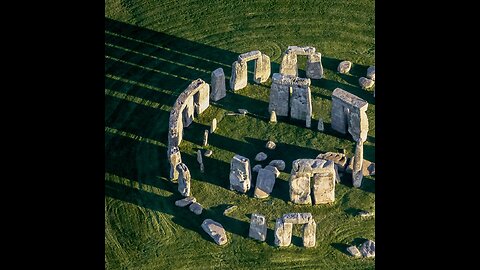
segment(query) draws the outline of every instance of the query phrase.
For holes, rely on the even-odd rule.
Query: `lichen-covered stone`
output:
[[[300,204],[311,204],[312,202],[310,194],[310,174],[306,173],[298,173],[294,175],[291,175],[289,183],[290,199],[293,203]]]
[[[227,236],[225,230],[221,224],[217,222],[210,219],[206,219],[202,222],[201,226],[204,231],[210,236],[211,236],[214,241],[219,245],[223,245],[227,243],[228,241]]]
[[[291,223],[284,223],[282,219],[278,218],[276,221],[274,233],[274,238],[275,236],[274,243],[275,245],[280,247],[284,246],[288,246],[291,244],[292,232],[293,224]]]
[[[349,72],[352,66],[352,62],[348,61],[344,61],[340,62],[337,68],[337,71],[340,73],[345,74]]]
[[[317,228],[316,222],[312,219],[310,222],[306,223],[303,227],[303,246],[306,247],[315,247],[316,243],[316,226]]]
[[[318,52],[308,55],[306,71],[306,74],[307,78],[316,79],[321,79],[323,76],[323,67],[321,61],[321,54]]]
[[[338,167],[339,171],[343,172],[345,170],[347,162],[347,158],[345,154],[341,153],[329,152],[325,152],[327,153],[322,153],[316,156],[318,157],[315,158],[320,159],[330,160],[333,161]]]
[[[217,125],[217,119],[215,118],[213,118],[210,128],[210,133],[214,133],[215,129],[216,131]]]
[[[358,257],[357,258],[362,256],[360,252],[356,246],[351,246],[346,249],[349,254],[354,257]]]
[[[266,240],[267,228],[266,220],[265,216],[258,214],[254,213],[251,217],[249,232],[249,237],[253,238],[260,241],[264,241]]]
[[[313,217],[311,213],[286,213],[288,214],[284,214],[282,217],[283,222],[295,224],[305,224],[311,222],[313,219]]]
[[[211,92],[210,97],[212,101],[217,101],[225,97],[226,95],[226,91],[225,76],[224,72],[222,68],[217,68],[219,69],[214,70],[211,75]]]
[[[269,196],[273,189],[275,182],[276,177],[274,172],[272,170],[266,169],[260,169],[257,176],[256,185],[254,193],[254,197],[257,198],[265,198]]]
[[[178,190],[182,196],[189,197],[191,192],[190,188],[191,184],[190,186],[191,177],[190,172],[187,166],[183,163],[179,163],[176,168],[179,174],[178,183]]]
[[[359,85],[360,85],[362,89],[366,89],[370,88],[374,86],[375,81],[364,77],[360,77],[359,80]]]
[[[366,78],[367,76],[367,78],[372,80],[375,81],[375,66],[370,66],[367,70]]]
[[[273,111],[275,110],[271,111],[269,122],[272,123],[276,123],[277,121],[277,119],[275,111]]]
[[[245,157],[239,155],[235,155],[231,160],[230,169],[229,182],[230,180],[230,189],[238,191],[243,193],[247,192],[250,188],[251,180],[251,171],[249,159]]]

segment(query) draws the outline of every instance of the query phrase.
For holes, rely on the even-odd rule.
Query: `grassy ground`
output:
[[[374,17],[375,9],[373,0],[343,1],[276,1],[268,0],[246,1],[131,1],[107,0],[105,19],[105,263],[106,269],[277,269],[294,268],[317,269],[374,269],[375,260],[354,259],[346,255],[344,250],[348,245],[368,239],[375,240],[374,219],[361,219],[354,214],[360,209],[375,210],[375,177],[365,177],[361,189],[352,188],[348,174],[336,189],[336,201],[333,205],[299,206],[288,203],[288,180],[292,160],[299,158],[314,158],[318,153],[346,149],[348,155],[352,157],[355,145],[351,137],[337,134],[330,127],[331,93],[337,86],[369,101],[369,135],[364,147],[364,158],[375,162],[375,101],[372,95],[373,90],[366,91],[358,88],[358,78],[365,75],[368,66],[374,64]],[[311,127],[316,127],[318,118],[324,118],[326,132],[303,128],[305,124],[281,118],[277,124],[268,124],[268,97],[271,80],[259,85],[253,84],[253,63],[249,63],[249,85],[237,93],[228,92],[227,97],[211,105],[186,131],[181,147],[182,157],[192,173],[192,193],[205,208],[201,216],[196,216],[187,209],[175,207],[173,202],[180,198],[175,185],[167,180],[169,168],[166,153],[168,118],[171,107],[179,93],[194,79],[201,78],[210,83],[210,72],[221,66],[229,80],[232,63],[240,53],[258,49],[272,58],[272,72],[278,72],[281,54],[290,45],[311,45],[321,52],[326,78],[312,81],[312,91],[314,120]],[[252,198],[253,188],[246,196],[228,190],[229,162],[235,153],[249,157],[255,166],[254,156],[261,150],[269,155],[263,166],[273,159],[285,159],[287,167],[276,183],[270,198],[263,200]],[[300,226],[295,227],[292,247],[278,248],[273,245],[274,220],[287,212],[312,212],[317,223],[317,247],[309,249],[302,248]],[[201,229],[200,224],[206,217],[221,222],[227,231],[229,243],[219,248]],[[254,211],[266,215],[269,229],[266,243],[248,238],[249,217]],[[213,156],[204,159],[206,174],[200,173],[195,154],[201,147],[203,133],[215,116],[219,122],[217,131],[210,135],[208,149],[213,150]],[[346,58],[355,64],[348,76],[335,73],[337,64]],[[243,107],[252,113],[244,117],[224,115]],[[268,139],[277,142],[276,150],[268,150],[263,147]],[[299,57],[300,77],[305,75],[305,57]],[[223,210],[231,205],[238,205],[238,209],[224,217]]]

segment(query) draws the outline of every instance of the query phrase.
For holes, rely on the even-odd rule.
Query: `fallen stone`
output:
[[[364,176],[376,175],[375,174],[375,163],[367,160],[363,159],[362,166],[362,171]],[[347,167],[346,168],[346,172],[348,173],[352,173],[353,169],[353,166],[355,158],[353,157],[349,159],[349,163]]]
[[[360,211],[358,214],[358,216],[363,217],[371,217],[375,215],[376,214],[371,212],[365,211]]]
[[[346,166],[347,162],[347,158],[345,154],[341,153],[329,152],[325,152],[327,153],[322,153],[316,156],[317,159],[322,159],[329,160],[333,161],[338,168],[339,171],[341,172],[345,171]]]
[[[213,154],[213,151],[211,150],[206,150],[204,154],[204,156],[209,157]]]
[[[250,188],[251,180],[251,171],[249,159],[245,157],[239,155],[235,155],[232,159],[230,165],[230,175],[229,173],[230,189],[235,190],[243,193],[247,192]]]
[[[280,176],[280,172],[276,167],[271,165],[267,165],[264,169],[272,171],[274,173],[276,178],[278,178]]]
[[[266,160],[268,156],[263,152],[261,152],[257,154],[255,158],[256,161],[262,161]]]
[[[203,146],[207,146],[208,144],[208,139],[209,131],[206,129],[204,132],[203,142],[202,144]]]
[[[314,219],[313,218],[311,213],[286,213],[288,214],[284,214],[282,217],[283,222],[287,223],[298,224],[305,224],[310,222]]]
[[[312,219],[311,221],[303,226],[303,246],[306,247],[315,247],[316,241],[316,226],[317,228],[316,222]]]
[[[260,241],[265,241],[266,239],[267,229],[266,220],[265,216],[258,214],[254,213],[251,217],[249,232],[249,237],[253,238]]]
[[[224,72],[222,68],[217,68],[219,69],[214,70],[211,75],[211,90],[210,99],[213,101],[217,101],[225,97],[226,96],[226,92],[225,77]]]
[[[202,205],[197,202],[192,202],[194,203],[190,204],[189,209],[191,211],[197,215],[200,215],[202,213],[203,209]]]
[[[219,245],[223,245],[226,244],[228,240],[227,237],[225,230],[221,224],[210,219],[206,219],[202,222],[201,226],[204,231],[209,235],[213,238],[212,239]]]
[[[284,223],[281,217],[276,220],[274,235],[275,239],[274,240],[274,244],[277,246],[288,246],[291,244],[292,232],[293,224],[291,223]]]
[[[260,164],[256,164],[258,165],[255,165],[252,169],[253,172],[257,172],[258,173],[261,168],[262,170],[262,166]]]
[[[346,249],[349,254],[354,257],[360,257],[362,256],[360,252],[356,246],[351,246]]]
[[[176,201],[175,204],[176,206],[180,207],[184,207],[190,205],[192,203],[196,202],[196,198],[191,196],[184,198]]]
[[[277,121],[277,119],[275,111],[272,111],[270,115],[270,119],[269,122],[272,123],[276,123]]]
[[[231,206],[224,210],[223,215],[227,215],[229,214],[238,208],[238,206],[234,205],[232,206]]]
[[[345,74],[349,72],[352,66],[352,62],[348,61],[344,61],[340,62],[337,68],[337,71],[340,73]]]
[[[210,128],[210,133],[214,133],[215,129],[216,131],[217,125],[217,119],[215,118],[213,118]]]
[[[324,123],[322,118],[320,118],[318,122],[317,128],[319,132],[320,131],[323,132],[324,130]]]
[[[238,109],[238,111],[239,113],[244,115],[250,112],[247,111],[249,110],[243,109]]]
[[[269,196],[273,189],[275,182],[276,177],[274,172],[272,170],[266,169],[260,169],[257,176],[256,185],[254,193],[254,197],[257,198],[265,198]]]
[[[367,70],[367,72],[366,77],[370,79],[375,81],[375,66],[370,66]]]
[[[370,258],[374,258],[375,256],[375,242],[370,240],[368,240],[362,244],[360,248],[360,253],[361,253],[363,257]]]
[[[267,142],[265,147],[268,149],[272,150],[276,148],[276,144],[272,141],[269,141]]]
[[[276,167],[279,171],[283,171],[284,170],[286,165],[285,166],[285,161],[281,160],[273,160],[271,161],[270,161],[269,165]]]
[[[360,77],[359,80],[359,85],[360,85],[362,89],[366,89],[370,88],[374,86],[375,81],[364,77]]]

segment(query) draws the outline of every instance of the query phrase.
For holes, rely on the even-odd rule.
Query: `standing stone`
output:
[[[273,160],[271,161],[270,161],[269,165],[276,167],[279,171],[283,171],[284,170],[286,165],[285,162],[286,161],[280,160]]]
[[[266,81],[267,81],[270,76],[271,72],[271,68],[270,57],[264,54],[261,54],[261,56],[257,58],[255,62],[254,75],[254,81],[257,83],[262,83]]]
[[[280,74],[289,75],[296,77],[298,76],[297,56],[295,53],[285,53],[283,56],[280,68]]]
[[[358,141],[356,145],[355,155],[353,165],[352,178],[353,186],[359,188],[361,185],[363,177],[362,163],[363,161],[363,143],[362,141]]]
[[[360,85],[362,89],[367,89],[373,87],[373,86],[375,82],[375,81],[364,77],[360,77],[359,80],[359,85]]]
[[[190,196],[190,184],[191,176],[188,167],[183,163],[179,163],[176,168],[179,174],[178,183],[178,190],[182,196],[186,197]]]
[[[187,97],[185,101],[185,106],[182,112],[182,122],[184,127],[188,127],[194,120],[194,114],[195,110],[194,101],[194,95]]]
[[[197,153],[197,161],[199,164],[200,165],[200,169],[201,173],[204,173],[204,167],[202,155],[201,150],[198,150]]]
[[[255,160],[258,161],[262,161],[266,160],[268,156],[264,152],[260,152],[256,155]]]
[[[235,155],[232,159],[230,165],[230,172],[229,177],[230,185],[230,189],[245,193],[250,189],[251,179],[251,171],[249,159],[245,157],[239,155]]]
[[[375,81],[375,66],[370,66],[367,70],[367,72],[366,77],[374,81]]]
[[[270,150],[274,150],[276,148],[276,144],[272,141],[269,141],[267,142],[265,147]]]
[[[296,173],[295,175],[291,175],[290,182],[289,180],[290,190],[290,199],[293,203],[300,204],[310,204],[312,203],[310,193],[310,174],[306,173]]]
[[[352,66],[352,62],[348,61],[344,61],[340,62],[337,68],[337,71],[340,73],[345,74],[349,72]]]
[[[313,175],[313,198],[314,204],[324,204],[334,202],[335,198],[335,190],[336,176],[333,162],[330,160],[331,170],[329,173],[318,173]]]
[[[201,226],[204,231],[210,236],[214,239],[213,240],[219,245],[223,245],[226,244],[228,240],[227,237],[225,230],[221,224],[210,219],[206,219],[202,222]]]
[[[210,102],[210,85],[202,81],[202,83],[197,86],[198,91],[197,93],[193,95],[195,105],[196,104],[197,104],[196,108],[196,112],[198,116],[199,115],[205,111],[209,106]]]
[[[268,108],[269,112],[275,111],[275,116],[288,116],[289,111],[290,89],[290,82],[297,78],[293,76],[285,76],[276,72],[272,76],[272,82],[269,97],[269,106]]]
[[[288,246],[291,244],[292,232],[293,224],[291,223],[284,223],[281,217],[276,220],[274,236],[275,236],[274,244],[277,246]]]
[[[170,166],[170,180],[172,181],[176,179],[178,179],[178,171],[176,170],[176,166],[180,163],[182,162],[181,155],[180,151],[178,147],[171,147],[168,151],[168,155]]]
[[[232,73],[230,81],[230,86],[233,91],[236,91],[243,88],[247,86],[247,63],[242,61],[234,61],[232,65]]]
[[[306,247],[315,247],[316,241],[316,223],[313,219],[308,223],[306,223],[303,227],[303,246]]]
[[[180,207],[184,207],[190,205],[192,203],[196,202],[196,198],[195,198],[191,196],[184,198],[176,201],[175,204],[176,206]]]
[[[197,202],[192,202],[194,203],[190,204],[189,209],[191,211],[197,215],[200,215],[202,213],[203,209],[202,205]]]
[[[351,134],[355,141],[361,140],[364,141],[367,139],[368,127],[368,118],[366,114],[366,111],[368,107],[368,103],[364,100],[340,88],[336,88],[332,94],[332,100],[331,123],[332,129],[346,135],[347,130]]]
[[[206,130],[205,129],[204,134],[202,146],[207,146],[208,144],[208,138],[209,132],[210,131]]]
[[[269,122],[272,123],[276,123],[277,121],[277,119],[275,111],[273,110],[270,115],[270,119]]]
[[[262,170],[262,166],[260,164],[256,164],[258,165],[255,165],[252,169],[253,172],[257,172],[258,173],[261,168]]]
[[[251,217],[249,232],[249,237],[253,238],[260,241],[264,241],[266,240],[267,228],[266,220],[265,216],[259,214],[253,213]]]
[[[275,174],[272,170],[266,169],[260,169],[258,173],[256,183],[256,187],[254,193],[254,197],[257,198],[266,198],[269,196],[273,189],[275,182],[276,175]]]
[[[375,242],[370,240],[368,240],[362,244],[360,248],[360,253],[361,253],[363,257],[370,258],[372,257],[373,259],[375,256]]]
[[[217,125],[217,119],[215,118],[213,118],[210,129],[210,133],[214,133],[215,129],[216,131]]]
[[[292,94],[290,102],[290,114],[291,118],[301,120],[305,120],[310,117],[311,118],[312,111],[311,98],[311,92],[309,87],[298,86],[294,85],[292,88]],[[307,83],[310,84],[310,82]],[[309,80],[311,79],[306,79]]]
[[[320,131],[323,132],[324,130],[324,123],[322,118],[319,118],[318,124],[317,128],[319,132]]]
[[[307,78],[316,79],[321,79],[323,76],[323,67],[321,61],[321,53],[317,52],[316,53],[308,55],[307,62],[306,74]]]
[[[214,70],[211,75],[211,92],[210,97],[212,101],[217,101],[225,97],[226,95],[225,77],[224,72],[222,68],[217,68],[219,69]]]
[[[356,246],[351,246],[346,249],[348,253],[352,256],[357,258],[362,256],[360,252]]]

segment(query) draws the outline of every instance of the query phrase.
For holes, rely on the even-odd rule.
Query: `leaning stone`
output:
[[[189,207],[190,211],[191,211],[197,215],[200,215],[202,213],[203,209],[202,205],[197,202],[193,202]]]
[[[266,169],[260,169],[257,176],[256,185],[254,193],[254,197],[257,198],[265,198],[269,196],[273,189],[275,182],[276,177],[274,172],[272,170]],[[277,168],[271,167],[275,169]]]
[[[360,253],[361,253],[363,257],[372,258],[376,257],[375,256],[375,242],[370,240],[368,240],[362,244],[360,248]]]
[[[239,113],[244,115],[248,113],[248,110],[244,109],[238,109],[238,111]]]
[[[316,222],[312,219],[311,221],[303,226],[303,246],[306,247],[315,247],[316,241],[316,226],[317,228]]]
[[[360,85],[362,89],[366,89],[370,88],[374,86],[375,81],[364,77],[360,77],[359,81],[359,85]]]
[[[202,145],[205,146],[209,145],[208,144],[208,139],[209,131],[207,130],[205,130],[204,133],[203,141]]]
[[[274,235],[275,236],[274,243],[277,246],[288,246],[291,244],[292,232],[293,224],[291,223],[284,223],[281,217],[276,220]]]
[[[324,130],[324,123],[322,118],[319,118],[318,124],[317,127],[318,131],[319,131],[323,132]]]
[[[225,77],[224,72],[222,68],[217,68],[219,69],[214,70],[211,75],[211,90],[210,99],[213,101],[217,101],[225,97],[226,96],[226,92]]]
[[[266,160],[268,156],[263,152],[261,152],[257,154],[255,158],[256,161],[262,161]]]
[[[272,111],[270,115],[270,119],[269,122],[274,123],[278,122],[277,121],[277,119],[275,111]]]
[[[284,170],[286,165],[285,166],[285,161],[281,160],[274,160],[270,161],[269,165],[271,165],[275,167],[280,171],[283,171]]]
[[[375,81],[375,66],[371,66],[367,69],[367,73],[366,77],[370,79]]]
[[[176,206],[180,207],[184,207],[190,205],[192,203],[196,202],[196,198],[191,196],[184,198],[176,201],[175,204]]]
[[[360,257],[362,256],[360,252],[356,246],[351,246],[346,249],[349,254],[354,257]]]
[[[259,214],[253,213],[251,217],[249,232],[249,237],[253,238],[260,241],[265,241],[266,239],[267,229],[266,220],[265,216]]]
[[[272,150],[276,148],[276,144],[272,141],[269,141],[267,142],[265,147],[268,149]]]
[[[266,169],[272,171],[275,175],[276,179],[277,178],[280,176],[280,172],[275,166],[271,165],[267,165],[264,169]]]
[[[287,223],[298,224],[305,224],[311,222],[313,219],[313,217],[311,213],[286,213],[288,214],[284,214],[282,217],[283,222]]]
[[[262,166],[260,164],[256,164],[258,165],[255,165],[252,169],[253,172],[257,172],[258,173],[261,168],[262,170]]]
[[[202,229],[213,238],[213,239],[218,245],[222,245],[226,244],[228,240],[227,237],[225,230],[221,224],[210,219],[205,219],[201,225]]]
[[[317,155],[316,159],[322,159],[329,160],[333,161],[338,168],[339,171],[342,172],[344,171],[347,163],[347,158],[345,154],[343,153],[328,152]]]
[[[245,193],[250,189],[251,179],[251,171],[249,159],[245,157],[239,155],[235,155],[232,159],[230,165],[230,172],[229,177],[230,185],[230,189]]]
[[[223,215],[227,215],[229,214],[238,208],[238,206],[234,205],[232,206],[231,206],[224,210]]]
[[[213,154],[213,151],[211,150],[206,150],[204,154],[204,156],[209,157]]]
[[[210,133],[214,133],[215,129],[216,131],[217,125],[217,119],[215,118],[213,118],[210,128]]]
[[[340,73],[345,74],[349,72],[352,66],[352,62],[348,61],[343,61],[339,63],[337,70]]]

